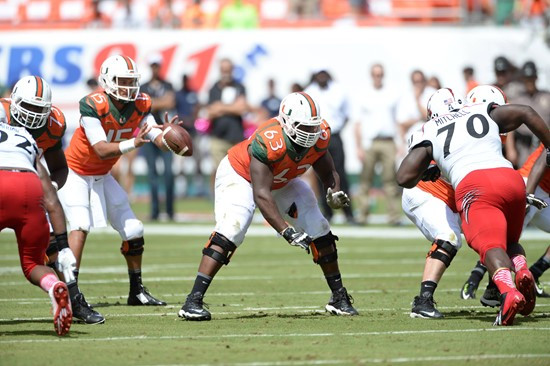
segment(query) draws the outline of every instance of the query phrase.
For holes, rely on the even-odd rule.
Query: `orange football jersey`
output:
[[[545,149],[543,144],[540,144],[538,148],[530,155],[522,167],[518,170],[521,175],[526,178],[528,177],[535,163],[541,154],[545,153]],[[539,185],[545,192],[550,193],[550,169],[547,168],[544,174],[539,183]]]
[[[135,102],[130,102],[125,104],[124,108],[120,111],[114,106],[109,97],[105,92],[97,92],[88,95],[80,100],[80,112],[82,117],[91,117],[99,119],[107,137],[107,142],[118,142],[130,139],[135,130],[139,127],[142,120],[151,111],[151,99],[146,93],[140,93]],[[102,160],[97,155],[87,138],[83,126],[78,126],[65,153],[68,165],[75,172],[82,175],[103,175],[108,173],[120,157]]]
[[[38,129],[26,129],[32,135],[36,142],[39,149],[43,152],[52,149],[58,149],[62,148],[62,139],[66,130],[65,116],[61,110],[55,106],[52,106],[51,111],[45,126]],[[10,109],[11,99],[7,98],[2,98],[0,101],[5,111],[9,124],[13,123],[10,113]]]
[[[450,184],[445,181],[441,179],[437,179],[435,182],[427,181],[429,182],[421,181],[416,186],[423,191],[428,193],[441,200],[454,212],[458,212],[456,208],[455,197],[455,193],[453,188]]]
[[[251,154],[260,161],[269,166],[273,174],[273,180],[272,189],[278,189],[284,187],[288,181],[301,175],[307,171],[317,160],[325,154],[328,148],[330,140],[330,128],[324,120],[321,125],[322,133],[315,145],[309,148],[305,148],[299,152],[294,147],[277,119],[273,118],[261,124],[250,138],[232,147],[228,152],[228,158],[235,171],[249,182],[251,181],[250,172],[250,164],[249,147],[251,150]]]

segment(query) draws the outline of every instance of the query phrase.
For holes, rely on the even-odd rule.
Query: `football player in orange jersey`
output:
[[[261,124],[250,138],[232,147],[217,169],[215,180],[215,208],[216,226],[204,249],[194,286],[178,314],[188,320],[211,320],[211,313],[203,307],[204,295],[218,270],[229,263],[231,257],[243,241],[257,205],[266,220],[289,244],[313,253],[313,261],[319,265],[333,294],[325,309],[334,315],[358,315],[352,304],[352,299],[343,286],[337,259],[336,236],[332,234],[329,223],[320,212],[316,199],[310,187],[298,177],[312,167],[323,183],[327,192],[327,203],[335,210],[350,204],[349,198],[340,188],[340,180],[328,149],[330,138],[330,126],[321,118],[318,104],[305,92],[288,94],[281,103],[278,116]]]
[[[121,252],[127,263],[130,282],[130,288],[127,305],[166,305],[166,303],[153,297],[142,284],[141,274],[142,256],[144,250],[143,223],[137,219],[130,206],[127,194],[116,181],[109,172],[121,155],[140,147],[151,141],[164,151],[169,149],[164,145],[162,131],[157,125],[151,113],[151,100],[149,96],[139,92],[139,83],[140,75],[133,60],[126,56],[116,55],[106,59],[100,67],[99,83],[104,91],[91,93],[80,100],[80,125],[75,132],[69,146],[65,152],[69,168],[69,173],[65,187],[59,190],[59,196],[65,210],[70,225],[69,243],[77,259],[77,277],[86,238],[91,227],[103,227],[109,222],[122,238]],[[94,311],[96,323],[103,322],[104,318],[98,313]],[[140,131],[135,138],[131,136],[138,127]]]

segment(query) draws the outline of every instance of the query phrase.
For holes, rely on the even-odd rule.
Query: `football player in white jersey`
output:
[[[25,128],[12,126],[0,121],[0,193],[0,231],[5,228],[10,228],[14,230],[17,238],[21,265],[25,277],[33,284],[48,292],[52,302],[54,321],[54,327],[57,334],[64,335],[69,331],[72,321],[72,314],[67,285],[59,280],[52,268],[44,265],[45,252],[49,242],[49,225],[46,218],[44,208],[48,211],[55,234],[65,231],[65,218],[60,204],[47,172],[38,160],[38,148],[35,141]],[[57,261],[57,268],[69,279],[76,264],[76,259],[68,247],[59,250]]]
[[[398,185],[410,189],[419,182],[432,160],[435,160],[443,175],[449,179],[455,191],[455,202],[461,216],[463,232],[469,245],[480,255],[481,261],[488,269],[501,294],[501,306],[495,322],[496,325],[512,325],[516,312],[526,316],[534,310],[535,301],[534,279],[527,266],[524,251],[519,242],[525,211],[525,185],[521,176],[502,155],[500,134],[514,130],[523,123],[541,140],[545,147],[550,148],[550,130],[543,120],[531,107],[520,105],[505,105],[494,109],[492,103],[467,106],[460,108],[451,89],[443,88],[434,93],[428,103],[428,115],[431,119],[425,123],[420,134],[413,136],[408,154],[401,164],[397,173]],[[512,270],[516,272],[515,283],[512,278]]]

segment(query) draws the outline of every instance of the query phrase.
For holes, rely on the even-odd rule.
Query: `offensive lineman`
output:
[[[492,104],[473,105],[460,108],[450,89],[439,89],[430,99],[427,110],[432,110],[435,106],[446,110],[446,114],[432,114],[432,119],[423,126],[422,135],[413,136],[410,151],[402,163],[397,174],[398,183],[405,188],[415,187],[433,158],[445,176],[449,178],[455,190],[455,202],[462,219],[462,228],[468,243],[480,256],[481,260],[488,268],[496,285],[502,294],[500,310],[495,321],[495,325],[512,325],[516,312],[526,316],[533,311],[536,299],[533,278],[527,267],[524,250],[518,242],[522,228],[525,205],[525,185],[520,175],[502,155],[500,134],[513,130],[524,122],[546,147],[550,147],[550,131],[539,115],[531,107],[518,105],[505,105],[494,109]],[[514,285],[511,270],[516,272]]]
[[[352,304],[352,299],[343,286],[338,264],[336,245],[337,236],[333,235],[328,222],[320,212],[316,199],[310,187],[298,177],[312,166],[327,190],[327,202],[332,209],[339,209],[351,202],[346,194],[340,190],[340,181],[331,156],[327,151],[330,139],[330,126],[321,118],[318,104],[305,92],[288,94],[280,104],[279,116],[262,123],[250,138],[232,147],[217,169],[215,180],[215,208],[216,226],[204,249],[194,286],[178,314],[188,320],[211,320],[211,313],[204,308],[203,297],[218,270],[229,263],[231,257],[243,241],[257,205],[266,220],[289,244],[313,252],[313,261],[320,265],[332,293],[326,310],[336,315],[358,315]]]
[[[122,154],[133,150],[151,141],[164,151],[169,150],[164,145],[162,132],[151,115],[151,99],[147,94],[139,93],[139,75],[134,61],[127,56],[115,55],[106,59],[100,67],[99,84],[105,91],[91,93],[80,100],[80,125],[75,132],[69,146],[65,152],[69,168],[69,173],[65,187],[59,190],[59,195],[67,216],[70,228],[69,244],[77,259],[77,271],[80,266],[85,242],[90,228],[106,226],[107,220],[122,238],[121,253],[126,258],[130,284],[130,288],[127,305],[166,305],[166,303],[153,297],[142,284],[141,274],[142,256],[144,251],[143,224],[137,219],[130,206],[127,194],[116,181],[109,172]],[[131,136],[138,127],[140,130],[136,137]]]

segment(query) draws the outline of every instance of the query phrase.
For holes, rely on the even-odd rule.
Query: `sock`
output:
[[[73,301],[80,292],[78,285],[76,281],[74,281],[66,284],[68,288],[71,301]]]
[[[74,270],[73,273],[75,278],[75,282],[77,282],[78,281],[79,271],[78,269]]]
[[[343,287],[341,275],[340,273],[336,273],[336,274],[325,275],[325,278],[332,292],[333,292],[337,291]]]
[[[474,282],[479,284],[484,275],[487,270],[485,266],[479,261],[478,261],[476,265],[472,271],[468,280],[468,282]]]
[[[550,259],[543,255],[529,268],[533,275],[535,280],[538,280],[547,269],[550,268]]]
[[[523,255],[517,255],[512,258],[511,259],[514,265],[514,268],[516,273],[521,270],[524,270],[528,269],[526,259]]]
[[[207,275],[200,272],[198,272],[194,285],[192,289],[191,293],[194,293],[199,292],[204,295],[205,294],[213,279],[213,278]]]
[[[421,282],[420,292],[420,296],[424,297],[428,297],[432,296],[433,298],[433,295],[438,284],[432,281],[427,280],[429,281],[425,281]]]
[[[47,273],[41,278],[39,282],[39,286],[46,292],[48,292],[53,285],[60,280],[52,273]]]
[[[131,270],[129,268],[128,272],[130,281],[130,293],[136,293],[140,292],[142,284],[141,273],[141,269],[137,269]]]
[[[512,290],[516,288],[515,287],[512,277],[510,269],[506,268],[500,268],[495,271],[493,276],[493,280],[499,290],[501,294],[503,294]]]

